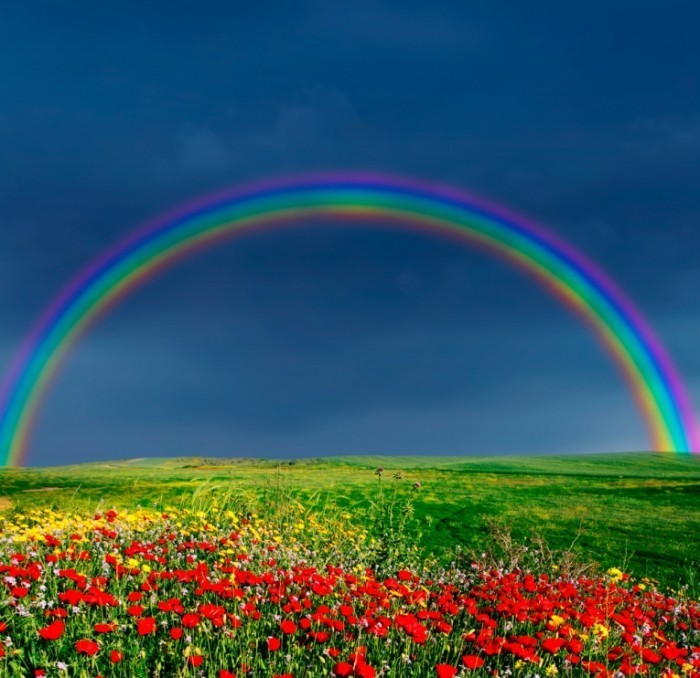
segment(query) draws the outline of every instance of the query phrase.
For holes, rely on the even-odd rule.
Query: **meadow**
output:
[[[219,459],[142,459],[37,469],[3,469],[0,474],[0,569],[5,585],[0,591],[0,676],[326,676],[579,676],[700,676],[700,614],[697,573],[700,556],[700,465],[695,458],[655,454],[612,454],[570,457],[343,457],[291,460]]]
[[[422,484],[412,508],[422,545],[434,552],[460,545],[477,550],[487,543],[495,526],[509,529],[518,542],[538,534],[554,549],[570,548],[604,567],[621,566],[638,576],[652,577],[671,587],[690,582],[700,560],[700,464],[696,458],[658,454],[608,454],[604,455],[533,457],[437,457],[363,456],[275,461],[250,459],[142,459],[40,469],[8,469],[0,472],[0,499],[22,507],[58,507],[93,510],[102,505],[129,508],[187,504],[191,496],[201,492],[231,494],[251,505],[270,506],[271,500],[283,494],[293,496],[309,506],[336,505],[363,513],[376,498],[378,466],[385,468],[384,486]],[[404,474],[400,484],[392,479],[397,470]]]

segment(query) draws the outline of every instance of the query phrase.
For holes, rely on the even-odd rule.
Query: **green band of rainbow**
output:
[[[637,311],[605,275],[573,249],[540,228],[475,199],[445,188],[377,176],[354,175],[282,182],[206,200],[141,229],[94,261],[48,307],[16,356],[0,390],[0,464],[21,465],[27,457],[28,441],[41,401],[66,354],[90,325],[122,298],[165,267],[203,247],[242,232],[296,224],[311,220],[328,226],[340,219],[351,219],[442,234],[483,247],[531,275],[587,323],[618,366],[648,427],[653,450],[687,452],[700,450],[697,427],[679,377],[663,349]]]

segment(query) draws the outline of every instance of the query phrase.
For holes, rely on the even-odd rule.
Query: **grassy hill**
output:
[[[700,558],[700,460],[695,457],[642,453],[598,455],[525,457],[437,457],[354,456],[291,460],[182,458],[170,459],[151,458],[36,469],[3,469],[0,473],[0,507],[56,506],[95,509],[99,506],[162,506],[189,501],[196,492],[231,494],[240,501],[264,503],[283,493],[319,507],[330,503],[357,512],[359,521],[378,491],[406,494],[417,481],[421,485],[414,509],[423,545],[436,552],[458,544],[479,550],[488,541],[490,525],[493,521],[511,528],[515,538],[524,541],[539,533],[553,548],[566,548],[575,541],[575,550],[606,567],[625,567],[637,575],[653,577],[673,586],[692,577]],[[381,482],[374,472],[379,465],[385,469]],[[394,480],[397,470],[404,476]]]

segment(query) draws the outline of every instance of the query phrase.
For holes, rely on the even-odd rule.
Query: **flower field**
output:
[[[659,591],[652,581],[637,580],[613,567],[597,575],[558,567],[532,553],[528,566],[509,567],[488,557],[468,559],[456,551],[441,558],[423,554],[405,530],[419,483],[389,501],[383,496],[371,523],[348,511],[320,511],[290,498],[281,510],[251,511],[226,498],[154,509],[100,509],[97,513],[44,507],[8,510],[0,515],[0,676],[216,676],[220,678],[251,676],[439,676],[675,676],[700,677],[700,605],[684,592]]]

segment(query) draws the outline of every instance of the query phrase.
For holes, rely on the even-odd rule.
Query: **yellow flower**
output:
[[[593,634],[601,638],[606,638],[609,634],[609,629],[605,626],[599,623],[595,623],[592,628]]]
[[[613,567],[613,568],[608,568],[607,573],[614,581],[618,581],[622,579],[623,575],[623,572],[618,568]]]
[[[558,627],[565,622],[564,618],[555,614],[550,618],[550,622],[553,626]]]

